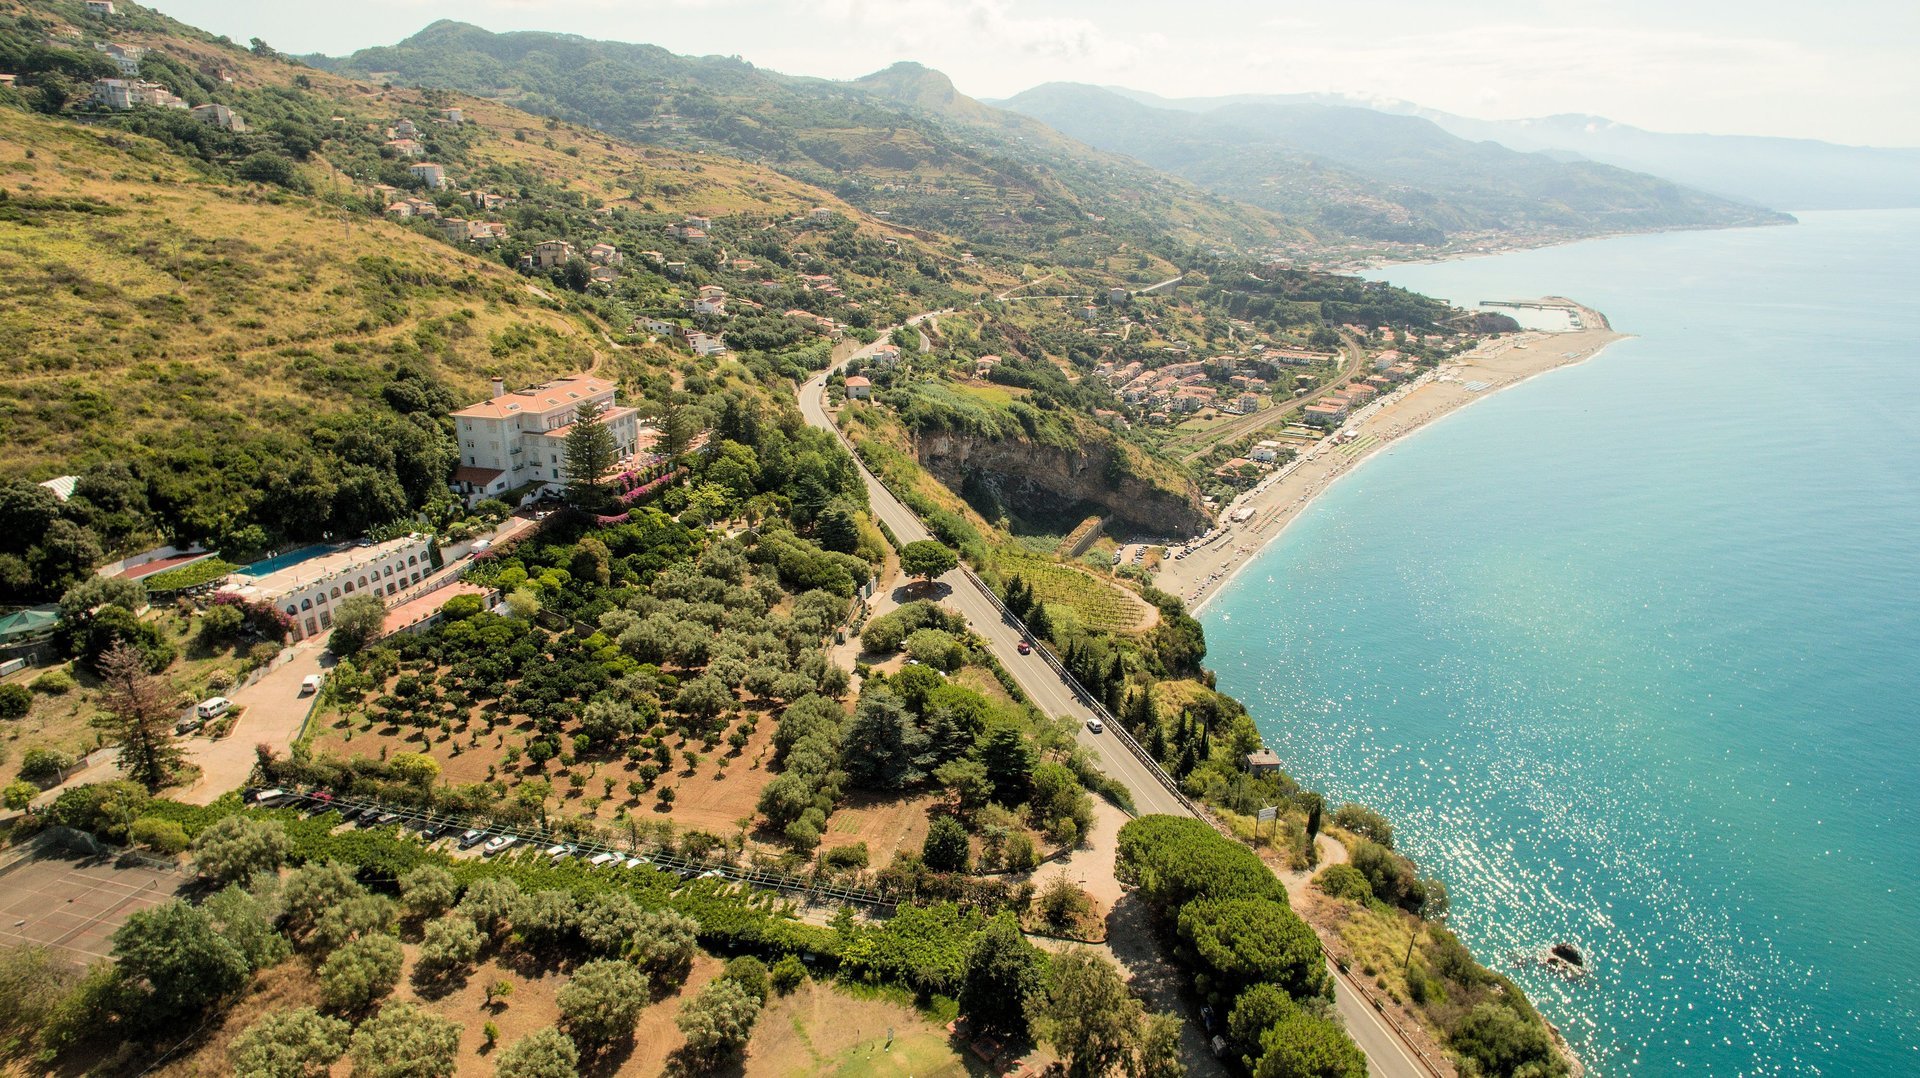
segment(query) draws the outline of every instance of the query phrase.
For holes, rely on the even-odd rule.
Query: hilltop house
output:
[[[115,6],[112,0],[85,0],[85,9],[88,14],[93,15],[111,16],[115,14]]]
[[[384,147],[400,157],[413,158],[421,156],[424,150],[421,144],[412,138],[397,138],[385,142]]]
[[[123,45],[116,43],[95,43],[94,48],[112,60],[123,75],[130,78],[137,77],[140,72],[140,64],[149,50],[140,46]]]
[[[848,399],[869,399],[871,390],[871,381],[864,376],[848,376],[845,381],[845,391]]]
[[[603,266],[618,267],[624,265],[624,257],[614,245],[599,241],[587,250],[586,256],[589,261]]]
[[[410,120],[400,119],[390,129],[390,137],[398,139],[412,139],[418,136],[419,130]]]
[[[637,410],[617,405],[614,383],[587,375],[575,375],[508,393],[502,381],[495,378],[491,398],[452,413],[461,458],[454,477],[455,488],[475,499],[499,494],[530,481],[561,483],[573,478],[566,473],[565,440],[583,403],[601,407],[600,422],[613,437],[616,461],[624,462],[635,454],[641,436]]]
[[[441,119],[448,124],[459,125],[464,122],[464,114],[462,109],[457,107],[449,107],[441,110]]]

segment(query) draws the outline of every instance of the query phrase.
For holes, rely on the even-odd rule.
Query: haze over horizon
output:
[[[259,37],[283,52],[341,54],[395,42],[444,17],[499,31],[540,30],[659,45],[679,53],[733,55],[783,73],[847,79],[908,59],[939,69],[975,98],[1004,98],[1049,80],[1121,85],[1170,97],[1316,92],[1395,98],[1471,117],[1500,120],[1582,112],[1657,131],[1795,137],[1874,146],[1920,146],[1920,114],[1908,106],[1920,93],[1920,8],[1879,2],[1854,3],[1854,17],[1810,21],[1800,5],[1709,0],[1682,7],[1648,0],[1614,0],[1568,24],[1563,10],[1528,0],[1480,0],[1438,7],[1401,0],[1358,5],[1250,5],[1232,0],[1195,0],[1173,21],[1164,7],[1125,0],[1042,0],[1021,6],[1002,0],[664,0],[643,7],[607,0],[341,0],[325,5],[260,5],[229,0],[161,0],[160,11],[238,40]]]

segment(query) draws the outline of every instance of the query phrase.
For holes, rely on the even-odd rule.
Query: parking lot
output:
[[[191,878],[186,874],[99,857],[49,849],[0,871],[0,945],[42,945],[82,966],[109,955],[110,936],[132,913],[170,901]]]

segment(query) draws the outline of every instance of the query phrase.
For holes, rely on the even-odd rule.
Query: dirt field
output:
[[[191,879],[186,875],[133,864],[123,865],[109,859],[52,851],[24,859],[0,872],[0,945],[40,944],[82,967],[107,956],[111,948],[109,937],[132,913],[167,902]]]
[[[944,798],[940,794],[930,793],[904,798],[855,791],[848,794],[830,817],[820,847],[821,852],[860,842],[866,842],[873,867],[880,868],[891,862],[893,851],[904,849],[918,852],[922,846],[930,824],[928,808]]]

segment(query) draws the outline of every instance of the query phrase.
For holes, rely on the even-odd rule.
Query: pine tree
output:
[[[148,673],[142,653],[121,641],[105,654],[100,663],[102,686],[101,702],[107,713],[98,723],[120,742],[120,764],[127,777],[156,792],[171,782],[184,761],[184,754],[175,742],[173,728],[176,715],[167,686],[161,679]]]
[[[575,507],[590,511],[599,509],[604,493],[598,482],[614,465],[616,448],[612,435],[600,421],[601,409],[591,401],[579,406],[573,424],[566,437],[565,452],[565,469],[569,484],[569,495]]]
[[[668,398],[658,417],[658,425],[661,433],[660,450],[672,463],[686,452],[692,441],[694,418],[682,405],[676,394]]]

